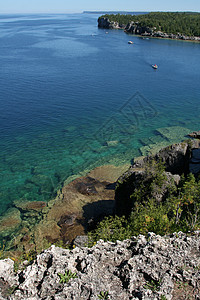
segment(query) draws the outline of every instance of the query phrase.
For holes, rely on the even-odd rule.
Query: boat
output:
[[[158,68],[157,64],[153,64],[155,65],[152,65],[153,70],[154,69],[158,69]]]
[[[133,42],[132,41],[128,41],[128,44],[133,44]]]

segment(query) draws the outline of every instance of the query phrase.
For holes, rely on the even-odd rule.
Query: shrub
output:
[[[122,240],[127,239],[131,237],[132,233],[129,226],[128,220],[126,220],[124,216],[120,217],[116,216],[112,216],[108,217],[105,217],[98,225],[96,229],[92,231],[88,234],[89,238],[89,246],[95,245],[93,244],[100,239],[103,239],[104,241],[108,241],[116,242],[116,240]]]
[[[150,231],[162,235],[176,231],[181,231],[185,232],[190,231],[194,231],[200,227],[200,180],[195,179],[194,175],[190,174],[186,177],[182,176],[178,187],[172,182],[168,182],[167,187],[166,185],[167,179],[163,164],[159,162],[152,161],[146,166],[144,179],[140,185],[136,188],[131,196],[134,204],[132,210],[127,218],[115,216],[107,217],[99,223],[96,229],[89,233],[89,244],[92,245],[100,239],[112,241],[127,239],[134,235],[142,234],[146,234]],[[165,189],[166,198],[160,202],[153,196],[161,192]]]

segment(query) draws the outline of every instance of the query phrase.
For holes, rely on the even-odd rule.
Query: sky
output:
[[[102,0],[98,1],[92,0],[0,0],[0,14],[3,13],[66,13],[88,11],[141,11],[196,11],[200,12],[200,0],[144,0],[140,1],[126,0]]]

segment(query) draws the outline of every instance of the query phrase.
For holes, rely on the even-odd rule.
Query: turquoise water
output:
[[[188,42],[154,39],[143,39],[139,37],[126,35],[123,31],[108,31],[96,28],[98,15],[74,14],[72,15],[40,15],[0,16],[0,82],[1,86],[0,103],[0,214],[4,214],[8,208],[12,207],[15,200],[49,200],[55,195],[56,191],[68,177],[99,165],[109,163],[120,164],[130,162],[134,157],[147,154],[150,148],[182,140],[189,131],[200,130],[200,44]],[[152,70],[151,65],[157,63],[159,70]],[[133,41],[134,45],[128,45],[129,40]]]

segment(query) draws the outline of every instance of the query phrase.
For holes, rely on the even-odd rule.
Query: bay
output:
[[[110,30],[98,29],[97,24],[98,14],[64,14],[62,15],[0,15],[0,22],[0,145],[0,216],[12,207],[15,200],[47,201],[55,196],[58,189],[68,177],[103,164],[111,163],[116,165],[131,162],[134,157],[145,155],[165,145],[183,140],[189,132],[200,129],[200,92],[199,88],[200,78],[200,43],[155,39],[144,39],[138,36],[130,36],[119,30]],[[160,67],[154,71],[151,65],[156,63]],[[127,44],[129,40],[134,41],[132,45]]]

